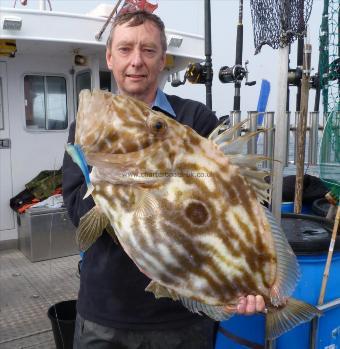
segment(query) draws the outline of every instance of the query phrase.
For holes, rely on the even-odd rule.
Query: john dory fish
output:
[[[82,91],[77,118],[75,145],[68,145],[66,149],[81,168],[87,180],[88,194],[93,196],[96,206],[82,218],[77,234],[78,243],[84,251],[99,237],[104,228],[115,238],[141,271],[152,280],[146,290],[154,293],[156,297],[170,297],[181,302],[193,312],[205,313],[212,318],[218,320],[226,319],[233,315],[235,305],[240,296],[251,294],[264,296],[267,308],[267,338],[272,339],[300,323],[307,321],[320,313],[317,308],[289,297],[295,289],[299,274],[296,258],[282,231],[269,212],[259,203],[268,199],[268,184],[263,180],[267,173],[257,170],[257,164],[262,158],[258,156],[240,154],[242,146],[253,134],[241,137],[234,137],[238,128],[228,129],[220,134],[216,128],[207,140],[191,129],[131,98],[100,91]],[[89,176],[86,164],[93,166]]]

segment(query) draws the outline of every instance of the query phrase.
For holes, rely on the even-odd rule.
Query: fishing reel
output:
[[[294,69],[289,69],[288,72],[288,78],[287,78],[289,86],[300,86],[302,77],[302,68],[300,67],[298,67]]]
[[[223,83],[234,83],[241,82],[246,77],[246,81],[245,85],[250,86],[256,85],[256,81],[252,81],[248,82],[248,76],[249,72],[247,68],[247,67],[249,63],[248,59],[245,63],[245,68],[241,65],[237,64],[231,67],[225,66],[221,67],[219,73],[219,80]]]
[[[182,81],[178,79],[173,79],[170,86],[177,87],[181,85],[184,85],[187,79],[190,83],[197,84],[205,84],[206,82],[207,70],[206,66],[199,63],[190,63],[188,66],[184,75],[183,81]]]
[[[288,72],[288,78],[287,78],[289,87],[290,86],[294,86],[296,87],[301,85],[301,81],[303,72],[301,68],[297,67],[296,69],[289,69]],[[310,88],[314,89],[318,89],[320,85],[320,77],[318,73],[314,73],[316,74],[310,76],[309,80],[309,84]]]

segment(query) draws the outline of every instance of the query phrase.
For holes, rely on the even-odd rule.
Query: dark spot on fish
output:
[[[202,203],[198,202],[190,202],[186,208],[185,209],[185,213],[186,217],[190,219],[194,224],[198,225],[202,225],[207,222],[207,221],[209,217],[209,213],[206,207]]]

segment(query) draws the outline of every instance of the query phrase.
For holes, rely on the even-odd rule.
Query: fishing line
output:
[[[53,221],[54,215],[52,212],[51,217],[51,219],[49,233],[49,272],[51,278],[52,276],[52,235]],[[55,315],[56,320],[59,334],[61,339],[63,348],[65,348],[64,340],[62,331],[60,325],[58,314],[55,301],[53,305],[52,303],[47,301],[49,303],[49,307],[53,307],[54,311],[55,312],[51,314],[51,316]],[[56,171],[56,158],[54,161],[54,171]]]

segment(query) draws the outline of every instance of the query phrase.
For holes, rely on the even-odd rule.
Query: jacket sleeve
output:
[[[213,131],[218,124],[218,119],[215,114],[214,112],[213,112],[208,108],[204,105],[200,103],[199,105],[198,103],[197,113],[195,114],[195,118],[193,127],[201,136],[206,137]]]
[[[66,207],[71,220],[75,226],[78,226],[80,218],[92,208],[95,204],[91,196],[83,200],[84,195],[86,194],[87,188],[84,177],[78,165],[74,163],[72,159],[67,152],[65,152],[63,161],[62,174],[63,172],[62,181],[62,187],[64,203]],[[73,122],[70,127],[68,142],[74,144],[75,134],[75,122]]]

